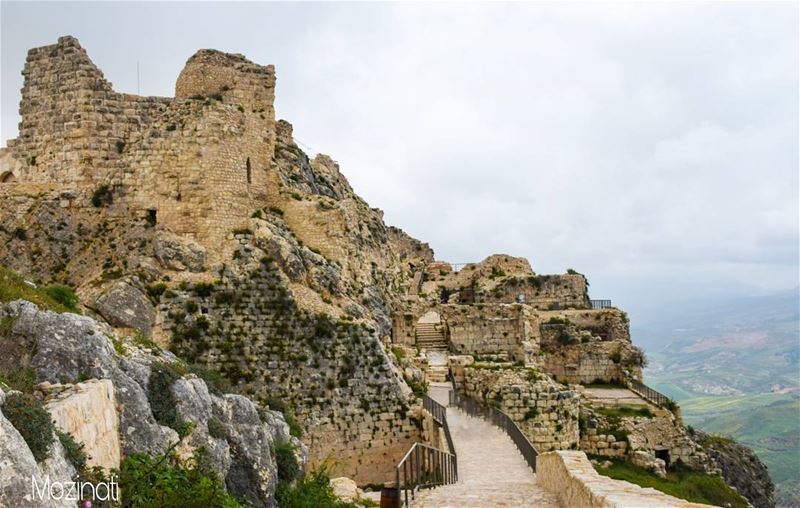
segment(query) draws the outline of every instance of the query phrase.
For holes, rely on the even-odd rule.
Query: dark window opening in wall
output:
[[[246,161],[246,165],[247,183],[250,184],[252,183],[251,168],[250,158],[248,157]]]
[[[15,176],[11,171],[0,174],[0,184],[9,183],[11,183],[15,181]]]
[[[182,196],[180,192],[178,192],[176,196],[176,200],[179,201],[183,200],[182,199]]]
[[[151,227],[155,226],[157,223],[157,210],[155,209],[148,209],[147,222]]]

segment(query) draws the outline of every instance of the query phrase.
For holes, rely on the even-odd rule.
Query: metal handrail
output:
[[[600,309],[611,308],[612,304],[611,300],[589,300],[592,309]]]
[[[450,372],[450,378],[454,389],[450,393],[450,404],[458,407],[470,415],[481,417],[500,428],[508,434],[533,471],[536,472],[536,460],[538,456],[538,451],[535,447],[527,438],[512,419],[504,412],[494,407],[482,404],[470,397],[463,395],[458,392],[458,386],[451,369]]]
[[[420,270],[420,274],[419,279],[417,285],[417,294],[421,294],[423,286],[425,277],[425,265],[423,264]]]
[[[454,444],[447,420],[447,411],[446,407],[435,400],[427,394],[423,396],[423,408],[430,412],[435,422],[443,429],[448,447],[449,452],[456,456]]]
[[[625,378],[629,389],[639,395],[643,398],[661,407],[670,408],[674,405],[674,401],[667,396],[655,390],[634,378],[627,372],[625,372]]]
[[[456,455],[422,443],[414,443],[396,467],[395,471],[398,494],[398,500],[401,506],[410,507],[417,491],[422,488],[428,488],[455,483],[457,482]]]
[[[446,408],[428,395],[427,394],[422,397],[423,401],[423,405],[424,409],[431,413],[434,419],[438,424],[443,425],[443,422],[446,422]]]

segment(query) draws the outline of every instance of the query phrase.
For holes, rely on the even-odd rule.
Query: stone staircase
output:
[[[422,350],[424,350],[427,358],[427,364],[425,368],[428,380],[434,382],[443,382],[447,380],[448,370],[448,344],[446,340],[440,323],[426,323],[422,322],[417,324],[416,329],[416,345]]]
[[[416,345],[421,349],[428,351],[440,351],[444,352],[448,351],[448,345],[443,332],[441,323],[418,323],[416,326]]]

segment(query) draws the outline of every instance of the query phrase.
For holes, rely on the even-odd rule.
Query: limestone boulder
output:
[[[352,479],[345,477],[339,477],[330,479],[330,484],[335,495],[344,502],[351,503],[358,501],[362,497],[363,492]]]
[[[96,299],[92,307],[107,321],[114,326],[132,328],[136,329],[149,336],[155,320],[155,309],[146,294],[143,286],[136,276],[118,281],[113,284]]]
[[[141,359],[117,357],[109,337],[113,332],[107,325],[103,325],[88,317],[71,314],[59,314],[49,311],[42,311],[34,304],[22,301],[14,301],[0,309],[0,318],[12,317],[12,324],[6,346],[12,348],[17,344],[27,344],[34,353],[30,359],[20,359],[24,363],[28,363],[36,372],[37,381],[55,383],[77,383],[81,378],[110,379],[115,389],[115,396],[120,408],[120,434],[124,443],[123,452],[127,454],[140,452],[153,454],[163,452],[169,444],[177,439],[177,434],[171,429],[158,425],[153,416],[148,402],[146,389],[149,370]]]
[[[121,444],[119,436],[119,417],[117,411],[113,383],[108,379],[95,379],[73,385],[59,392],[47,401],[46,407],[55,425],[72,436],[77,442],[82,444],[88,457],[87,463],[88,467],[99,466],[107,471],[120,467]]]
[[[166,268],[172,270],[181,271],[200,272],[204,270],[206,259],[206,249],[191,239],[165,231],[159,231],[153,241],[153,253],[157,260]]]

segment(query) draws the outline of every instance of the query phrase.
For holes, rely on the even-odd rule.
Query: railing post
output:
[[[420,447],[418,446],[417,445],[415,455],[416,453],[416,461],[415,459],[416,467],[416,480],[418,484],[421,477],[420,458]]]
[[[408,491],[407,486],[408,488],[408,481],[407,462],[403,462],[403,470],[404,488],[405,502],[405,506],[407,507],[409,506]]]

